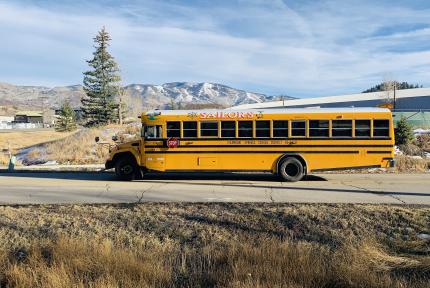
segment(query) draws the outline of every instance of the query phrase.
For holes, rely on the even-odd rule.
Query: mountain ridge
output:
[[[169,108],[173,103],[181,105],[192,104],[213,104],[223,107],[229,107],[244,104],[258,103],[276,100],[281,96],[271,96],[260,93],[250,92],[225,85],[217,83],[205,82],[170,82],[159,85],[153,84],[141,84],[135,83],[124,86],[125,93],[123,101],[130,107],[138,111],[145,109],[162,108]],[[8,83],[0,82],[0,106],[5,106],[12,105],[21,109],[36,108],[58,108],[66,100],[70,102],[73,107],[81,107],[80,99],[85,96],[82,85],[56,86],[57,87],[13,85]],[[294,97],[286,96],[282,96],[286,99],[294,99]]]

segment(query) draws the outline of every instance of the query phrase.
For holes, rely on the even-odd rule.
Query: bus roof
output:
[[[147,115],[187,115],[194,112],[202,113],[225,112],[257,112],[267,114],[296,114],[303,113],[301,114],[314,113],[383,113],[392,112],[386,108],[366,107],[362,107],[356,108],[350,107],[352,108],[283,108],[261,109],[213,109],[191,110],[153,110],[146,112],[142,113],[142,116]]]

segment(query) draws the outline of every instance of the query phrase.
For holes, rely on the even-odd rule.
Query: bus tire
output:
[[[120,180],[129,181],[135,180],[140,178],[141,172],[138,166],[134,160],[129,157],[122,157],[116,161],[115,166],[115,173],[116,175]]]
[[[304,174],[304,168],[301,162],[301,161],[294,157],[288,157],[284,159],[283,159],[280,164],[279,166],[278,173],[282,180],[290,182],[295,182],[299,181],[303,178]]]

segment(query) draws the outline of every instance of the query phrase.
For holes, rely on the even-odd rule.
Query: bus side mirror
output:
[[[96,136],[95,138],[95,142],[98,143],[100,140],[99,136]]]
[[[113,134],[112,139],[114,142],[118,141],[118,138],[115,134],[114,136]]]

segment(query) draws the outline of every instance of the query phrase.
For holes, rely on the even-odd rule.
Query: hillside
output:
[[[145,108],[164,108],[172,103],[215,104],[226,107],[243,104],[256,103],[273,100],[278,96],[269,96],[262,94],[249,92],[214,83],[173,82],[160,85],[142,84],[132,84],[125,87],[125,102],[134,109],[141,110]],[[0,106],[9,106],[13,105],[23,109],[31,108],[32,109],[45,107],[56,108],[65,100],[70,101],[73,107],[80,107],[80,99],[85,95],[81,85],[77,85],[51,88],[40,86],[18,86],[5,83],[0,83]],[[287,97],[283,99],[291,99],[292,97]]]

